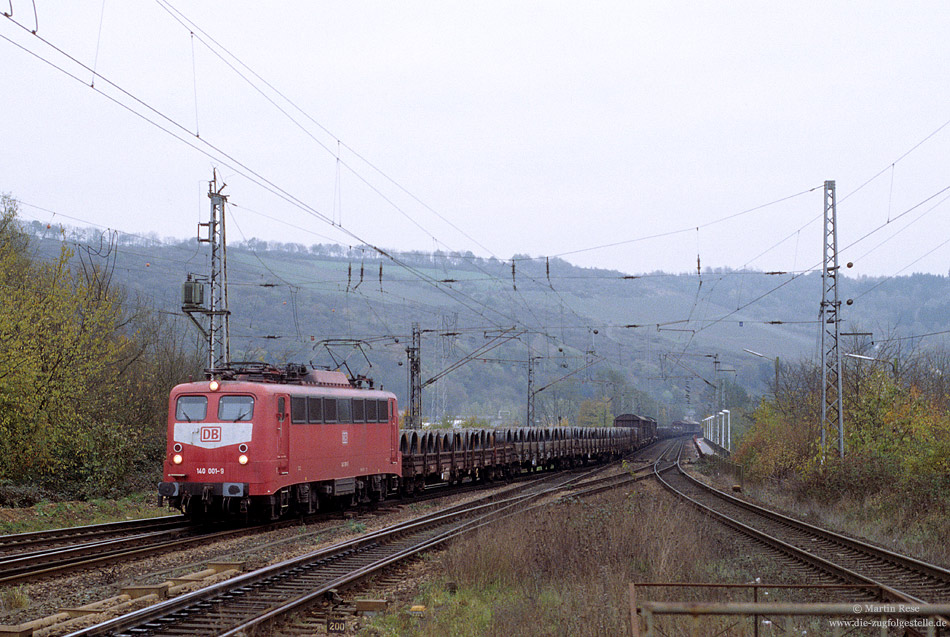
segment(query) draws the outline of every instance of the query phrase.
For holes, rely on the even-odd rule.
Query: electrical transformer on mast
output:
[[[211,244],[210,274],[206,276],[189,274],[183,286],[183,297],[182,310],[198,328],[208,343],[208,370],[214,377],[215,371],[227,367],[230,361],[229,317],[227,281],[226,239],[224,207],[228,196],[221,194],[226,184],[217,185],[216,171],[209,185],[208,197],[211,201],[211,211],[209,223],[198,223],[198,242]],[[205,286],[208,282],[210,307],[205,305]],[[195,316],[205,315],[207,326]],[[203,230],[207,231],[203,237]]]

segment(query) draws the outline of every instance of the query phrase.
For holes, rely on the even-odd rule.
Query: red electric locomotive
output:
[[[159,496],[195,519],[241,513],[273,519],[292,511],[310,513],[334,501],[343,505],[379,500],[398,490],[402,470],[396,398],[391,392],[353,386],[343,373],[311,370],[295,364],[281,370],[266,364],[234,364],[225,370],[216,370],[214,380],[177,385],[170,394],[166,461]]]

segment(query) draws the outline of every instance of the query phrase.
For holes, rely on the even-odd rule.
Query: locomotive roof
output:
[[[218,380],[219,388],[212,391],[209,386],[209,381],[201,381],[179,384],[172,389],[172,394],[195,393],[244,392],[257,394],[294,393],[318,394],[328,396],[344,397],[349,396],[363,396],[368,397],[375,396],[396,397],[393,393],[386,390],[354,387],[348,383],[344,386],[336,384],[300,383],[284,383],[264,382],[249,380]]]

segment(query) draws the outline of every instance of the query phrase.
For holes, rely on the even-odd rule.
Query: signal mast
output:
[[[211,202],[210,222],[198,224],[198,242],[211,244],[210,276],[189,274],[183,286],[182,310],[198,328],[208,343],[208,372],[211,377],[218,371],[228,367],[230,360],[229,320],[225,220],[224,207],[228,197],[222,194],[226,184],[217,185],[216,170],[209,185],[208,196]],[[209,306],[205,305],[205,284],[209,286]],[[195,316],[200,315],[206,319],[201,320]]]

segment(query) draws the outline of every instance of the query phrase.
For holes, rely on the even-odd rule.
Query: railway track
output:
[[[669,471],[666,476],[657,475],[662,484],[669,490],[690,502],[704,512],[733,528],[805,564],[829,578],[850,584],[872,585],[878,587],[887,601],[916,604],[950,602],[950,572],[946,569],[808,524],[755,505],[713,488],[688,475],[677,462],[675,471]]]
[[[16,584],[159,553],[184,549],[197,544],[300,524],[300,519],[289,519],[262,525],[238,526],[224,524],[198,525],[181,516],[165,517],[0,536],[0,586]],[[455,487],[429,490],[411,501],[417,502],[490,488],[498,488],[499,483],[485,483],[474,485],[470,483]],[[518,484],[538,479],[546,474],[532,473],[521,476],[514,481]],[[312,517],[311,522],[326,519],[329,514],[323,513]],[[558,475],[574,476],[579,470],[572,470]],[[400,501],[384,501],[383,506]],[[596,473],[605,469],[601,466],[591,473]],[[517,485],[513,490],[525,488]]]
[[[207,527],[192,526],[183,528],[160,529],[117,538],[85,542],[48,549],[16,554],[0,558],[0,586],[10,585],[68,573],[87,568],[139,558],[158,553],[186,548],[194,545],[260,531],[263,527],[235,527],[218,530]],[[276,528],[272,524],[267,528]]]
[[[226,533],[207,526],[199,526],[186,520],[182,515],[165,518],[154,518],[20,534],[0,536],[0,586],[16,584],[48,576],[61,574],[89,567],[102,565],[136,556],[189,545],[216,533]]]
[[[0,535],[0,558],[19,553],[34,552],[66,544],[73,544],[83,541],[98,541],[123,537],[157,530],[183,528],[191,525],[183,515],[169,516],[72,527],[6,535]]]
[[[556,474],[525,485],[512,486],[504,492],[436,512],[228,580],[77,632],[71,635],[187,635],[202,634],[233,635],[242,634],[324,600],[338,590],[463,534],[502,518],[522,512],[528,507],[555,500],[569,491],[568,497],[583,497],[639,479],[650,478],[653,461],[619,476],[598,476],[603,467],[572,475]],[[656,448],[649,453],[668,453],[671,446]]]
[[[653,477],[656,471],[666,471],[675,466],[675,461],[678,444],[674,439],[658,443],[658,454],[656,460],[649,460],[636,467],[632,466],[628,467],[628,471],[621,474],[592,479],[584,481],[572,489],[571,493],[560,496],[559,501],[575,497],[587,497]]]

